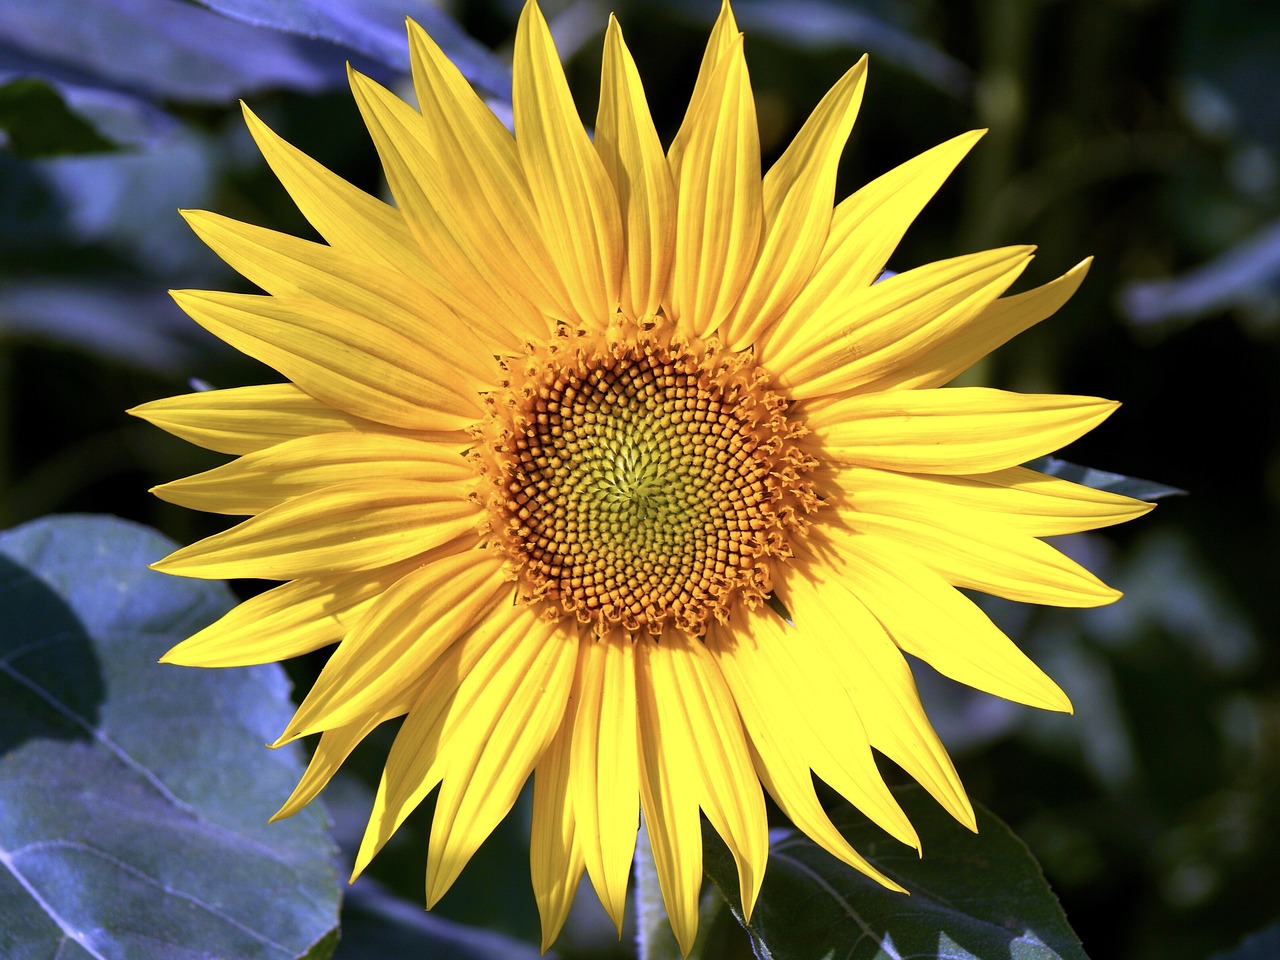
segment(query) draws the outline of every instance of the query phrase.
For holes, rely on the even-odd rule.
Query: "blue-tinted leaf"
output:
[[[397,957],[446,957],[450,960],[538,960],[540,954],[536,947],[490,930],[468,926],[425,912],[420,904],[414,904],[395,896],[366,876],[350,888],[342,912],[342,938],[333,960],[384,960]]]
[[[899,960],[910,957],[956,960],[1085,960],[1085,954],[1029,851],[1005,825],[980,807],[977,811],[980,832],[975,836],[957,824],[919,787],[897,789],[894,793],[920,834],[925,856],[890,839],[847,805],[831,816],[836,826],[877,868],[910,891],[910,897],[887,890],[831,856],[794,829],[774,830],[763,887],[747,930],[758,958],[841,958],[845,960]],[[734,860],[707,830],[706,870],[737,913],[737,876]]]
[[[508,68],[486,48],[468,35],[440,8],[428,0],[313,0],[304,4],[294,0],[198,0],[206,6],[247,23],[274,28],[307,37],[324,39],[357,51],[400,72],[409,72],[409,60],[405,26],[406,16],[422,25],[467,78],[484,92],[510,100],[510,73]]]
[[[1210,960],[1274,960],[1280,956],[1280,922],[1244,939],[1240,946],[1232,950],[1215,954]]]
[[[57,279],[11,281],[0,286],[0,316],[4,316],[7,332],[36,339],[64,343],[96,355],[108,357],[140,368],[170,375],[195,370],[201,357],[207,358],[211,351],[225,351],[225,346],[190,322],[167,294],[151,285],[144,287],[118,282]]]
[[[32,162],[35,169],[56,197],[63,211],[62,242],[73,245],[101,244],[132,260],[157,277],[172,277],[190,283],[219,263],[176,213],[179,208],[208,206],[227,158],[221,144],[212,138],[185,131],[147,149],[95,155],[54,157]]]
[[[131,93],[102,86],[99,79],[44,59],[32,56],[9,45],[0,43],[0,83],[34,80],[51,88],[75,116],[93,128],[100,136],[114,144],[130,146],[144,146],[157,142],[175,129],[178,120],[151,101]]]
[[[741,0],[733,6],[738,23],[749,35],[764,36],[805,50],[823,50],[843,47],[869,52],[875,60],[893,64],[952,96],[967,96],[971,82],[968,68],[959,61],[905,29],[854,5],[832,0],[798,0],[784,4],[769,0]]]
[[[1274,302],[1280,289],[1280,220],[1269,224],[1218,256],[1180,276],[1130,283],[1121,292],[1121,306],[1132,322],[1141,325],[1168,324],[1175,321],[1189,321],[1217,311],[1267,301]]]
[[[1049,455],[1028,463],[1027,467],[1050,476],[1057,477],[1097,489],[1141,500],[1151,501],[1170,496],[1185,495],[1186,491],[1159,483],[1074,464]]]
[[[278,666],[207,672],[157,664],[159,654],[230,607],[233,600],[225,586],[166,577],[145,568],[174,546],[151,530],[112,518],[64,517],[39,520],[0,536],[0,794],[0,956],[14,960],[98,958],[272,960],[329,955],[335,930],[339,890],[323,813],[314,807],[281,824],[266,821],[302,771],[297,750],[264,751],[290,716],[288,683]]]
[[[344,53],[332,46],[245,25],[180,0],[112,0],[108,3],[88,3],[83,0],[6,0],[0,22],[0,43],[30,57],[60,65],[94,85],[158,98],[200,103],[223,103],[258,91],[280,88],[314,92],[345,84]],[[14,66],[0,59],[0,69],[13,71]]]
[[[69,108],[60,92],[41,80],[22,78],[0,83],[0,131],[7,147],[20,157],[32,157],[56,154],[98,152],[113,149],[115,145],[99,133],[95,127]]]

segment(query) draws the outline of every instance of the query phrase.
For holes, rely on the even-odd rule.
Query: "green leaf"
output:
[[[975,836],[951,819],[921,788],[909,787],[893,791],[922,838],[924,857],[887,837],[847,804],[833,813],[832,820],[854,847],[880,870],[911,892],[909,896],[889,891],[826,852],[792,828],[772,831],[770,855],[760,896],[747,929],[758,958],[778,960],[901,960],[908,957],[953,960],[1087,960],[1081,946],[1026,846],[1002,823],[982,808],[977,809],[979,833]],[[741,920],[734,862],[722,843],[707,842],[705,868]]]
[[[98,132],[94,126],[69,108],[57,90],[42,80],[21,78],[0,85],[0,128],[11,151],[24,158],[63,154],[102,152],[115,149],[116,145]]]
[[[60,517],[40,520],[0,535],[0,861],[0,955],[9,960],[127,957],[131,960],[178,960],[215,957],[231,960],[324,960],[335,942],[339,892],[325,816],[314,807],[283,823],[266,822],[302,772],[298,750],[264,750],[290,717],[289,685],[279,666],[209,671],[157,664],[158,655],[227,610],[234,601],[225,586],[164,576],[145,567],[174,546],[147,528],[112,518]]]
[[[1047,456],[1028,463],[1027,467],[1047,475],[1064,479],[1100,490],[1142,500],[1150,501],[1170,496],[1185,495],[1186,491],[1156,482],[1131,477],[1079,465],[1055,457]]]

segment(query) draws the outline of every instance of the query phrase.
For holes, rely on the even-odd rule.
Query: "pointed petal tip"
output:
[[[935,795],[935,799],[939,800],[945,810],[959,823],[972,833],[979,833],[976,816],[971,802],[962,788],[957,783],[958,791],[952,792],[945,803]]]
[[[1074,707],[1068,695],[1055,683],[1050,681],[1052,691],[1041,691],[1041,695],[1033,705],[1050,711],[1064,713],[1068,715],[1074,715]]]
[[[204,666],[198,660],[184,654],[183,649],[188,641],[182,641],[169,649],[158,658],[156,663],[186,667],[199,667]]]
[[[353,864],[352,869],[347,881],[348,885],[353,885],[367,867],[372,858],[372,855],[366,855],[362,849],[358,854]]]
[[[273,742],[265,743],[266,747],[273,750],[281,748],[305,735],[307,731],[305,732],[294,730],[292,722],[279,737]]]
[[[1093,596],[1087,597],[1080,597],[1082,601],[1088,600],[1087,604],[1082,602],[1081,606],[1091,608],[1105,606],[1114,603],[1123,597],[1123,592],[1104,584]]]
[[[429,874],[428,876],[425,897],[425,905],[427,910],[432,910],[447,891],[447,886],[443,889],[439,889],[439,883],[435,876]]]

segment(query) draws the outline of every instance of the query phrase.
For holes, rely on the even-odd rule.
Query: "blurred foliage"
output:
[[[971,791],[1031,846],[1093,960],[1198,960],[1216,952],[1262,957],[1245,937],[1280,920],[1275,878],[1280,852],[1280,612],[1277,588],[1280,482],[1280,7],[1241,0],[801,0],[739,0],[767,164],[778,155],[823,93],[864,50],[872,54],[868,93],[841,170],[839,195],[968,127],[990,131],[909,234],[891,264],[896,270],[987,246],[1034,241],[1041,249],[1022,284],[1040,283],[1093,255],[1087,283],[1059,314],[1000,350],[966,379],[1016,389],[1095,394],[1125,401],[1119,414],[1063,454],[1068,460],[1189,490],[1140,522],[1063,545],[1129,595],[1116,606],[1086,613],[989,605],[993,614],[1074,697],[1076,717],[1043,716],[922,676],[924,695]],[[314,236],[255,154],[234,101],[242,96],[280,133],[356,184],[384,193],[375,155],[344,86],[345,57],[390,79],[404,68],[377,43],[388,23],[362,24],[363,44],[257,16],[234,20],[181,0],[18,0],[0,21],[0,528],[56,511],[104,511],[148,523],[184,543],[221,524],[148,497],[148,486],[210,466],[218,459],[126,418],[125,407],[188,389],[190,377],[222,387],[277,378],[205,337],[162,295],[165,287],[245,287],[191,236],[174,210],[198,206],[285,231]],[[716,2],[621,0],[614,5],[666,138],[678,127]],[[533,941],[537,924],[527,877],[528,807],[519,805],[440,906],[438,913]],[[606,6],[592,0],[545,0],[586,122],[593,118]],[[479,82],[500,97],[492,69],[508,57],[519,0],[459,0],[451,6]],[[420,903],[428,803],[375,861],[366,913],[385,913],[381,890]],[[357,840],[383,755],[372,742],[328,794],[340,845]],[[556,951],[569,958],[626,955],[588,889]],[[107,8],[136,18],[92,33],[93,49],[49,32]],[[284,5],[222,2],[215,10],[318,10],[335,23],[361,5],[330,0]],[[308,658],[289,667],[304,686],[319,666]]]

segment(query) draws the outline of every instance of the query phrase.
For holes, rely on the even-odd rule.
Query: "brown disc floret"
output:
[[[807,476],[814,465],[793,442],[802,431],[786,420],[786,399],[767,389],[767,377],[744,355],[728,354],[715,343],[665,339],[651,325],[624,336],[565,336],[506,363],[503,388],[489,396],[489,415],[479,434],[478,458],[488,479],[492,534],[511,558],[532,600],[546,602],[550,616],[572,615],[602,633],[613,625],[658,634],[669,624],[699,636],[712,616],[725,620],[732,601],[759,602],[771,592],[770,561],[789,556],[788,540],[802,529],[816,502]]]

